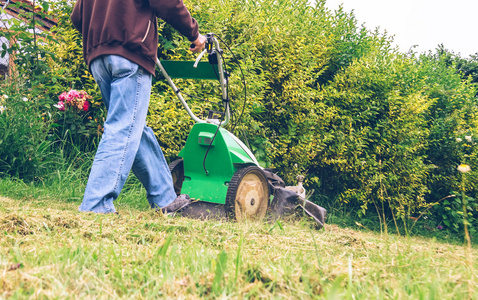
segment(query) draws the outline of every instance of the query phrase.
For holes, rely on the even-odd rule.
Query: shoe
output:
[[[174,201],[168,205],[162,208],[161,209],[164,215],[165,214],[172,213],[177,211],[189,205],[191,202],[189,195],[185,194],[180,194]]]

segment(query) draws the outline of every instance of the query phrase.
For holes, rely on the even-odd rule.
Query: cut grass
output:
[[[78,201],[43,200],[22,197],[23,201],[0,197],[0,297],[77,298],[267,298],[339,298],[362,299],[378,298],[395,299],[457,299],[478,298],[477,282],[475,274],[477,260],[468,261],[465,247],[419,238],[409,238],[341,228],[335,225],[327,225],[318,232],[307,218],[297,218],[274,223],[239,223],[223,221],[202,221],[179,217],[171,218],[147,209],[146,199],[139,199],[130,206],[126,199],[118,201],[119,215],[101,215],[77,212]],[[471,256],[476,257],[476,249]]]

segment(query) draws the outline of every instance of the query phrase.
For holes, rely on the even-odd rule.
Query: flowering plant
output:
[[[67,91],[62,92],[58,97],[57,103],[53,105],[56,111],[52,116],[53,124],[52,128],[55,138],[61,141],[67,139],[69,143],[81,148],[86,151],[92,150],[98,144],[96,139],[100,138],[103,132],[102,122],[103,118],[103,111],[100,106],[102,102],[96,100],[98,96],[93,89],[89,90],[76,90],[72,89]]]
[[[71,90],[68,92],[63,92],[59,97],[59,102],[54,106],[60,111],[65,111],[68,106],[75,110],[87,112],[90,107],[90,102],[89,102],[92,97],[82,90],[82,91]]]

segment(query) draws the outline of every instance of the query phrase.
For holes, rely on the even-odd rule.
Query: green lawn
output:
[[[0,298],[184,298],[236,298],[415,299],[478,299],[476,249],[469,255],[464,247],[422,238],[409,238],[341,228],[329,224],[320,230],[314,229],[312,222],[300,216],[274,223],[239,223],[223,221],[203,221],[177,217],[167,217],[142,207],[128,206],[127,202],[119,205],[119,215],[97,215],[77,212],[78,201],[63,201],[31,199],[16,200],[0,197]]]

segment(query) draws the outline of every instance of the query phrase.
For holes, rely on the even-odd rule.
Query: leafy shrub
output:
[[[105,115],[99,90],[83,61],[81,35],[73,27],[69,19],[72,8],[71,2],[61,2],[37,1],[39,6],[34,15],[30,12],[20,9],[22,3],[13,3],[8,5],[17,5],[20,12],[19,18],[25,19],[24,23],[15,19],[11,20],[10,29],[7,34],[9,38],[13,37],[19,42],[6,49],[10,54],[14,54],[16,75],[11,82],[22,82],[21,87],[23,93],[29,97],[37,99],[40,111],[45,113],[53,122],[51,129],[51,139],[57,142],[52,145],[67,151],[74,151],[78,149],[82,151],[94,151],[101,134],[101,128]],[[72,89],[85,90],[87,94],[93,97],[88,101],[89,105],[88,111],[82,114],[68,110],[62,113],[54,106],[58,104],[58,98],[64,92]],[[42,22],[39,17],[49,17],[46,13],[51,8],[55,10],[58,24],[49,31],[40,32],[31,29]]]
[[[471,235],[475,235],[477,231],[478,221],[478,203],[475,198],[468,196],[463,197],[462,193],[453,193],[455,197],[447,199],[435,206],[434,205],[435,214],[438,218],[441,223],[452,230],[457,233],[463,233],[464,223],[463,201],[465,201],[465,205],[467,209],[467,217],[468,227]]]
[[[14,93],[10,90],[4,90],[0,89],[0,95],[5,95],[9,98],[4,97],[5,102],[3,103],[4,109],[0,116],[0,150],[0,175],[6,175],[28,180],[34,180],[49,172],[52,168],[55,160],[53,154],[50,149],[51,143],[48,138],[49,126],[49,122],[39,111],[39,105],[36,99],[28,98]]]
[[[95,150],[98,127],[102,123],[104,115],[101,106],[101,97],[94,81],[89,74],[81,56],[81,36],[74,31],[69,21],[69,14],[72,6],[65,2],[54,2],[53,7],[58,13],[58,27],[53,28],[51,32],[35,30],[36,26],[41,25],[41,19],[47,17],[46,11],[51,7],[49,1],[37,1],[38,6],[34,12],[23,10],[21,2],[9,3],[19,11],[18,19],[11,19],[7,22],[10,30],[4,32],[7,39],[15,39],[18,43],[13,43],[1,52],[2,57],[8,52],[14,59],[13,75],[7,81],[1,82],[0,86],[9,97],[4,104],[6,108],[3,115],[4,137],[1,152],[9,154],[3,158],[2,173],[29,179],[33,178],[43,171],[48,172],[47,166],[59,163],[58,156],[76,157],[76,151],[88,151]],[[76,85],[95,97],[89,101],[91,105],[87,114],[80,115],[68,112],[61,112],[55,107],[62,92]],[[29,99],[28,102],[18,101],[19,97]],[[19,155],[22,148],[25,154]],[[52,156],[53,151],[57,156]]]
[[[329,105],[336,108],[336,118],[332,120],[325,151],[315,161],[317,175],[324,179],[324,184],[338,194],[338,199],[343,202],[356,201],[365,209],[372,203],[378,208],[389,207],[402,215],[423,205],[427,190],[426,181],[429,168],[425,162],[424,152],[426,145],[427,129],[424,125],[424,115],[430,102],[418,87],[409,86],[411,81],[419,80],[419,75],[412,72],[414,66],[412,62],[398,54],[381,49],[381,43],[377,43],[374,52],[367,53],[363,58],[352,63],[348,68],[337,74],[333,81],[325,89],[327,95],[323,100]]]
[[[428,142],[428,148],[426,152],[427,161],[432,167],[429,178],[429,188],[432,192],[427,196],[431,203],[450,194],[450,191],[459,190],[460,178],[457,168],[459,164],[465,163],[471,165],[471,172],[466,176],[470,179],[469,190],[470,196],[476,197],[476,190],[478,166],[476,149],[474,140],[478,133],[478,108],[476,104],[476,86],[471,83],[470,79],[463,81],[456,69],[447,65],[445,57],[430,54],[420,56],[419,68],[423,74],[422,76],[424,83],[423,89],[433,101],[426,115],[426,124],[429,129]]]

